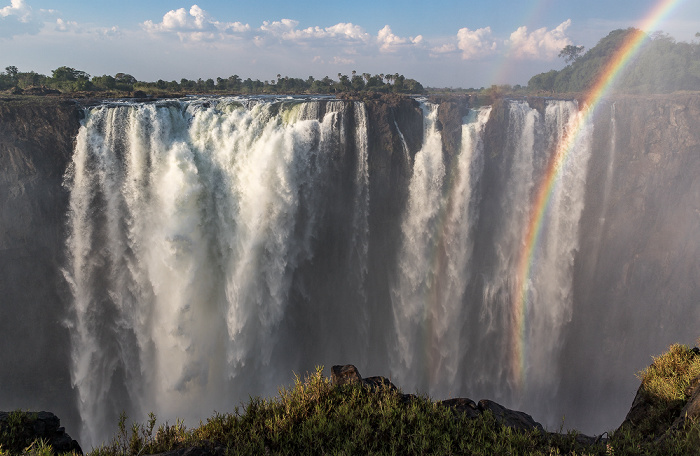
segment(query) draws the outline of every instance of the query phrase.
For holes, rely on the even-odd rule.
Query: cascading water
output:
[[[509,108],[509,128],[502,152],[505,156],[502,177],[487,206],[498,216],[490,215],[489,229],[480,226],[480,241],[486,244],[476,256],[474,270],[479,271],[474,280],[471,297],[475,302],[463,320],[470,329],[466,344],[482,356],[469,358],[470,366],[465,384],[469,390],[541,416],[551,416],[548,398],[555,397],[560,376],[558,359],[564,329],[571,317],[573,268],[574,258],[578,248],[578,224],[583,206],[588,159],[590,155],[590,126],[584,127],[560,173],[556,177],[539,236],[533,249],[528,275],[525,279],[526,299],[522,319],[515,318],[520,292],[514,289],[518,281],[518,265],[526,249],[525,231],[530,220],[536,193],[554,149],[570,132],[580,114],[575,102],[549,102],[543,112],[536,111],[523,102],[511,102]],[[520,355],[513,346],[523,346]]]
[[[137,420],[152,410],[162,419],[196,422],[215,410],[228,411],[252,394],[273,394],[291,375],[318,364],[353,363],[391,377],[404,390],[426,392],[437,398],[457,395],[500,400],[506,406],[522,408],[547,424],[559,422],[546,415],[548,398],[556,388],[561,333],[571,315],[572,264],[578,245],[578,223],[583,203],[590,131],[586,129],[555,186],[527,284],[528,304],[524,329],[513,327],[513,286],[534,193],[552,152],[579,113],[575,102],[551,101],[540,112],[523,102],[508,102],[509,127],[501,150],[485,152],[485,130],[492,108],[472,109],[462,123],[460,151],[449,157],[444,147],[438,105],[422,102],[424,116],[423,145],[414,157],[394,118],[397,156],[413,167],[405,192],[401,219],[394,221],[372,211],[372,127],[365,104],[333,100],[297,101],[195,100],[103,106],[88,108],[65,182],[71,194],[65,275],[73,292],[72,338],[73,380],[79,395],[84,444],[97,443],[113,431],[121,410]],[[516,364],[510,349],[517,334],[524,338],[525,354]],[[376,255],[377,239],[389,239],[398,233],[396,244]],[[389,284],[378,284],[374,277],[385,273]]]
[[[357,273],[351,284],[362,296],[367,250],[367,127],[364,106],[359,103],[347,114],[342,102],[258,103],[246,109],[236,102],[221,101],[216,104],[192,102],[97,107],[90,109],[78,136],[74,158],[65,180],[71,192],[67,276],[74,295],[73,343],[73,381],[79,393],[84,440],[94,442],[112,429],[121,410],[137,418],[152,410],[164,417],[198,419],[199,410],[212,410],[229,401],[272,390],[281,382],[265,368],[274,360],[288,375],[297,365],[275,355],[279,325],[289,305],[293,277],[300,265],[313,259],[314,239],[321,232],[327,208],[324,201],[347,141],[345,127],[348,115],[356,119],[353,141],[360,152],[356,159],[353,197],[346,208],[352,219],[352,237],[341,250]]]
[[[402,225],[402,244],[397,263],[397,282],[393,290],[392,305],[398,345],[392,365],[392,374],[407,381],[406,388],[433,392],[454,389],[461,347],[459,322],[464,312],[464,294],[468,285],[471,248],[471,232],[476,214],[472,197],[473,189],[478,183],[483,150],[481,133],[490,113],[490,108],[473,111],[463,126],[462,147],[450,176],[446,173],[441,136],[437,128],[438,105],[424,104],[425,120],[423,148],[415,155],[412,177],[409,186],[409,198]]]

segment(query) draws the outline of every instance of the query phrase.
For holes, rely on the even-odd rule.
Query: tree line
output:
[[[277,74],[276,78],[264,81],[232,75],[227,78],[189,80],[185,78],[170,81],[160,80],[153,82],[138,81],[134,76],[126,73],[118,73],[114,75],[91,76],[86,72],[65,66],[53,70],[50,77],[33,71],[21,73],[16,66],[7,66],[4,72],[0,72],[0,91],[16,88],[24,90],[34,87],[41,87],[66,92],[146,92],[155,94],[164,93],[221,93],[250,94],[329,94],[353,91],[357,92],[368,91],[391,93],[421,94],[426,91],[420,82],[397,73],[391,74],[375,74],[365,73],[359,74],[354,70],[351,75],[337,74],[337,81],[327,76],[319,80],[311,76],[306,79],[288,77]]]
[[[616,90],[631,93],[668,93],[681,90],[700,90],[700,42],[677,42],[667,34],[660,32],[645,34],[640,50],[629,63],[616,84]],[[599,77],[605,66],[615,53],[630,38],[643,32],[634,28],[614,30],[583,54],[584,46],[566,46],[559,55],[571,63],[561,70],[553,70],[533,76],[528,83],[528,92],[546,91],[551,93],[584,92],[590,89]],[[700,37],[700,32],[695,36]]]

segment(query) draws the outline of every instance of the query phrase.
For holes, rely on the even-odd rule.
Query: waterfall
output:
[[[64,275],[72,290],[72,381],[78,394],[84,445],[96,444],[113,432],[121,411],[138,421],[152,411],[162,420],[196,422],[215,411],[229,411],[252,395],[271,395],[293,375],[318,364],[352,363],[371,369],[369,375],[388,375],[405,390],[429,393],[432,397],[463,396],[494,399],[547,420],[548,402],[558,387],[560,341],[572,311],[572,267],[578,247],[578,225],[583,205],[591,126],[586,126],[556,181],[527,282],[522,385],[514,384],[510,349],[514,332],[512,291],[534,195],[555,146],[563,140],[580,114],[575,102],[548,101],[540,111],[518,101],[505,101],[508,126],[498,149],[487,148],[487,128],[492,108],[471,109],[462,121],[460,149],[450,156],[444,145],[438,105],[423,100],[423,144],[413,158],[406,140],[419,135],[401,134],[398,118],[387,118],[397,151],[385,151],[372,141],[378,133],[367,104],[337,100],[199,99],[138,104],[116,103],[88,108],[64,182],[70,194]],[[379,187],[392,195],[372,193],[378,175],[392,175],[384,166],[412,165],[411,174]],[[385,214],[388,201],[398,217]],[[384,152],[396,162],[376,159]]]
[[[573,129],[580,114],[575,102],[549,102],[543,112],[532,109],[525,102],[510,102],[508,133],[502,153],[508,157],[499,186],[502,190],[493,200],[497,206],[493,235],[488,236],[490,243],[475,292],[481,307],[471,315],[479,324],[469,326],[480,329],[470,335],[471,350],[482,355],[470,359],[474,373],[468,382],[469,388],[513,406],[546,416],[548,399],[556,395],[559,378],[559,357],[564,328],[571,318],[573,302],[572,285],[574,259],[578,248],[578,226],[583,206],[591,133],[589,124],[583,127],[560,173],[556,176],[537,243],[533,249],[530,272],[526,278],[527,302],[522,327],[515,328],[511,313],[514,306],[512,290],[517,280],[517,264],[525,246],[524,230],[529,222],[536,192],[543,179],[550,155]],[[502,361],[513,357],[512,337],[523,337],[524,357],[509,364]],[[521,378],[522,384],[514,384],[514,378]],[[523,372],[512,372],[516,367]]]
[[[233,100],[214,102],[164,102],[153,104],[102,106],[89,109],[77,140],[74,157],[64,182],[71,192],[66,275],[74,296],[72,327],[73,363],[72,376],[79,395],[84,441],[96,443],[114,428],[118,414],[123,410],[136,419],[153,410],[166,419],[185,418],[195,421],[224,403],[275,390],[282,380],[269,372],[271,363],[277,363],[288,376],[297,365],[284,363],[286,351],[278,340],[280,325],[292,301],[294,274],[316,257],[316,238],[322,234],[328,221],[328,194],[332,192],[336,166],[349,142],[344,128],[351,116],[356,119],[352,142],[358,146],[349,212],[352,238],[341,250],[357,278],[351,284],[361,296],[366,269],[368,225],[367,123],[364,106],[360,103],[347,113],[342,102],[256,103],[247,107]]]
[[[392,374],[407,381],[407,388],[425,391],[445,391],[454,387],[460,356],[460,320],[463,313],[463,298],[469,279],[472,228],[476,215],[472,192],[479,180],[483,149],[481,135],[491,108],[473,111],[463,126],[461,150],[451,174],[446,173],[441,136],[436,125],[438,105],[424,104],[425,118],[423,147],[415,156],[413,172],[409,186],[409,199],[402,223],[402,242],[397,264],[397,282],[393,290],[392,306],[397,337],[397,347],[392,366]]]

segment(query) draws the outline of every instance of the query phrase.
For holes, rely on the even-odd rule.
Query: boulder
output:
[[[479,410],[483,412],[488,411],[492,413],[498,422],[505,426],[522,431],[529,432],[536,429],[544,434],[544,429],[542,425],[534,420],[529,414],[522,412],[508,409],[490,400],[483,399],[479,401],[478,406]]]
[[[362,383],[362,378],[357,369],[354,365],[336,365],[331,367],[331,383],[335,386],[339,386],[349,384]]]
[[[0,412],[0,435],[4,435],[11,425],[13,429],[12,433],[14,437],[12,442],[0,442],[2,446],[10,451],[21,451],[37,440],[45,440],[53,449],[54,453],[75,452],[82,455],[82,451],[77,441],[71,438],[60,425],[60,419],[51,412],[42,411],[40,412]],[[19,419],[15,414],[21,414]]]
[[[437,403],[448,408],[458,414],[465,414],[470,419],[478,418],[485,411],[491,412],[497,421],[501,424],[520,431],[529,432],[536,429],[545,434],[543,426],[526,413],[509,409],[492,401],[486,399],[479,401],[478,406],[473,400],[466,398],[455,398],[441,401]],[[355,365],[347,365],[336,365],[331,368],[331,383],[335,386],[354,384],[361,384],[373,392],[385,390],[400,391],[391,381],[384,377],[378,376],[363,379]],[[416,399],[416,395],[408,394],[401,394],[402,403],[408,403]]]
[[[481,411],[473,400],[466,398],[455,398],[444,400],[438,403],[442,405],[450,408],[454,411],[459,413],[466,414],[468,418],[476,418],[481,415]]]

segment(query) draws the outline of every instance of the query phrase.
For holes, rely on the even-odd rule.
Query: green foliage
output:
[[[36,418],[36,414],[16,410],[9,413],[8,419],[5,425],[0,426],[0,448],[9,454],[21,454],[23,450],[31,445],[33,440],[30,430]]]
[[[564,58],[566,63],[574,61],[581,55],[584,49],[584,46],[566,45],[560,52],[558,56]]]
[[[700,43],[675,42],[672,38],[662,33],[656,33],[651,36],[644,35],[640,49],[625,67],[616,84],[616,90],[634,93],[666,93],[679,90],[700,90]],[[631,38],[637,38],[641,31],[633,28],[615,30],[599,41],[597,45],[581,55],[582,47],[566,46],[559,55],[572,63],[559,71],[553,70],[533,76],[527,84],[530,91],[567,92],[583,92],[589,90],[602,74],[617,51]]]
[[[536,431],[524,433],[500,425],[489,412],[474,420],[423,397],[408,399],[398,392],[389,389],[371,391],[360,385],[332,386],[320,368],[303,379],[296,375],[293,387],[280,389],[278,397],[273,399],[251,398],[246,404],[229,414],[216,413],[196,429],[188,430],[180,423],[175,426],[161,425],[155,433],[155,418],[152,414],[147,425],[126,426],[126,418],[122,416],[117,437],[108,445],[94,450],[92,455],[132,455],[157,453],[197,446],[209,448],[221,447],[233,454],[459,454],[479,455],[506,454],[576,454],[582,448],[573,437],[562,437],[558,441]],[[596,445],[591,454],[604,454],[604,445]]]
[[[156,428],[156,417],[151,414],[147,423],[127,426],[125,415],[120,416],[117,435],[111,443],[93,450],[92,454],[98,456],[151,454],[196,447],[225,450],[229,454],[410,454],[531,455],[700,455],[700,422],[690,419],[677,432],[660,435],[656,430],[624,427],[598,442],[590,443],[574,431],[544,434],[537,431],[522,432],[503,426],[488,412],[473,420],[425,397],[408,397],[395,390],[387,389],[372,391],[358,384],[333,387],[319,366],[316,371],[303,379],[296,375],[292,388],[280,388],[278,397],[269,399],[255,397],[229,414],[216,413],[199,427],[189,430],[179,421],[173,426],[166,424]],[[645,396],[661,407],[678,409],[679,403],[687,400],[687,386],[700,372],[700,356],[682,345],[673,345],[667,353],[654,359],[654,363],[639,374]],[[666,419],[655,415],[657,420]]]
[[[418,94],[424,92],[423,86],[413,79],[407,79],[402,75],[372,75],[368,73],[358,75],[353,72],[352,79],[346,75],[339,73],[337,82],[327,76],[319,80],[310,76],[306,79],[277,75],[276,80],[266,81],[242,79],[236,74],[225,78],[190,80],[183,78],[178,81],[167,81],[160,79],[154,82],[139,81],[132,75],[124,73],[91,77],[86,72],[65,66],[57,67],[49,77],[32,72],[26,73],[19,72],[16,66],[7,66],[4,72],[0,72],[0,91],[16,87],[24,89],[35,86],[44,86],[64,92],[78,92],[91,91],[111,93],[115,96],[124,96],[124,92],[140,91],[155,96],[170,96],[189,93],[228,94],[328,94],[351,91],[360,92],[364,91],[410,93]]]

